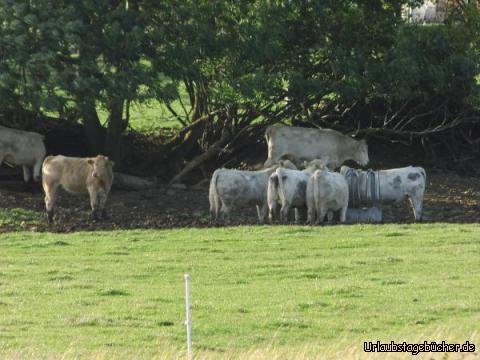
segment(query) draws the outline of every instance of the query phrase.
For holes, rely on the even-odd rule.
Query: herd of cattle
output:
[[[280,207],[280,221],[285,222],[289,220],[290,209],[295,209],[295,222],[301,222],[306,210],[308,223],[322,223],[327,215],[330,221],[334,213],[338,211],[340,223],[346,221],[349,204],[357,194],[352,190],[352,184],[349,180],[350,168],[341,164],[350,159],[363,166],[369,163],[368,146],[364,140],[357,141],[336,131],[328,129],[311,129],[278,125],[268,127],[265,134],[268,146],[268,156],[263,169],[258,171],[244,171],[232,169],[217,169],[212,176],[209,191],[210,210],[217,221],[226,220],[233,208],[256,206],[259,222],[263,223],[269,217],[270,221],[276,218]],[[411,203],[416,222],[422,219],[422,209],[426,180],[426,173],[422,167],[407,167],[373,172],[375,182],[368,181],[370,173],[359,170],[355,172],[357,181],[355,189],[365,189],[366,194],[376,194],[377,205],[396,203],[408,198]],[[333,170],[340,168],[339,173]]]
[[[209,189],[210,210],[216,220],[225,220],[233,208],[256,206],[260,223],[269,217],[271,221],[278,216],[278,208],[281,221],[288,221],[291,210],[295,210],[295,221],[300,222],[307,215],[307,223],[322,223],[327,215],[330,221],[334,213],[338,211],[340,222],[345,222],[349,206],[358,195],[355,189],[365,189],[365,195],[376,193],[375,199],[381,204],[394,203],[409,198],[416,220],[421,220],[426,178],[425,170],[419,166],[377,171],[372,178],[376,181],[369,183],[371,173],[355,170],[356,184],[353,188],[350,175],[353,169],[341,165],[350,159],[365,167],[369,161],[367,142],[363,140],[358,141],[336,131],[328,129],[312,129],[276,125],[268,127],[265,134],[268,146],[268,157],[261,171],[245,171],[230,169],[217,169],[212,176]],[[113,162],[103,155],[89,158],[78,158],[59,155],[45,157],[46,152],[43,135],[0,126],[0,164],[23,167],[24,181],[28,182],[32,176],[35,181],[42,179],[48,223],[53,221],[57,193],[60,187],[73,194],[89,194],[92,216],[97,219],[106,217],[105,206],[113,181]],[[334,171],[340,167],[340,172]]]

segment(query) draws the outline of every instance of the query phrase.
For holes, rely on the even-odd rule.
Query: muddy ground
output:
[[[58,211],[53,225],[47,225],[45,221],[43,195],[39,184],[28,187],[20,179],[11,179],[0,181],[0,209],[25,209],[32,215],[14,223],[4,222],[0,227],[0,231],[13,231],[17,230],[67,232],[76,231],[150,228],[197,227],[215,226],[209,218],[208,189],[208,182],[204,182],[202,186],[187,188],[170,188],[163,186],[150,190],[136,192],[113,190],[108,203],[108,219],[104,221],[94,221],[90,219],[88,196],[75,196],[62,192],[58,204]],[[452,172],[427,169],[427,187],[424,204],[424,222],[435,222],[475,223],[480,221],[480,177],[461,176]],[[408,202],[406,201],[398,206],[384,207],[384,221],[404,223],[413,221],[413,215]],[[232,224],[256,224],[255,209],[246,209],[235,215]]]

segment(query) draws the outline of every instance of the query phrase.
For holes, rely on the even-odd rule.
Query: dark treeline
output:
[[[432,161],[462,164],[479,153],[480,139],[479,115],[480,111],[479,59],[480,51],[480,14],[475,1],[461,2],[460,7],[450,11],[444,24],[414,25],[405,23],[401,16],[402,6],[420,1],[374,0],[341,1],[335,0],[259,0],[255,1],[167,0],[50,0],[34,1],[0,0],[0,111],[4,114],[29,114],[41,120],[41,115],[54,113],[82,126],[89,153],[106,153],[119,164],[129,156],[124,149],[132,104],[159,101],[166,105],[184,127],[169,136],[150,161],[163,163],[176,173],[178,179],[212,159],[227,161],[259,139],[266,125],[278,122],[333,128],[364,137],[419,144]],[[189,101],[180,113],[170,105],[179,98],[182,91],[187,91]],[[108,112],[107,124],[100,123],[98,109]]]

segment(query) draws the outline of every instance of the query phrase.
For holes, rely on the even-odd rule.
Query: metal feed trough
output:
[[[351,168],[350,167],[344,175],[347,181],[349,189],[349,202],[346,217],[347,217],[346,221],[349,223],[356,223],[360,222],[375,223],[382,222],[383,218],[383,213],[382,209],[378,207],[381,201],[379,176],[378,172],[371,169],[364,171]]]

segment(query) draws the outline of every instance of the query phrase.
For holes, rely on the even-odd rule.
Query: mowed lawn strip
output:
[[[239,352],[270,346],[300,348],[308,343],[313,351],[330,348],[338,342],[363,347],[363,341],[417,340],[423,336],[428,340],[436,340],[442,329],[448,329],[448,335],[458,339],[466,338],[477,330],[480,317],[480,230],[479,225],[413,224],[409,225],[369,225],[316,227],[296,226],[256,226],[206,229],[150,230],[61,234],[39,233],[9,233],[0,235],[0,354],[27,353],[36,357],[62,354],[69,352],[92,354],[105,351],[153,356],[160,353],[165,346],[182,350],[185,342],[183,273],[190,272],[194,351]]]

